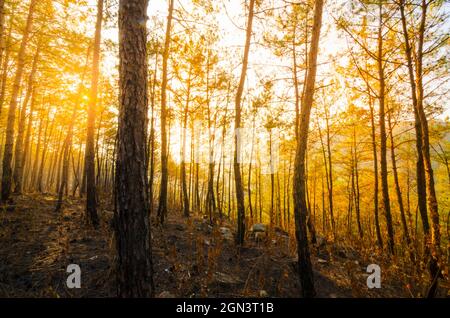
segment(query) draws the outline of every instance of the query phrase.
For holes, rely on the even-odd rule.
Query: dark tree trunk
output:
[[[391,214],[388,181],[387,158],[387,148],[386,143],[387,139],[385,121],[385,79],[384,68],[383,37],[383,16],[382,5],[380,1],[379,8],[378,46],[377,62],[379,85],[379,90],[378,94],[379,102],[379,117],[380,139],[380,157],[381,179],[381,186],[383,202],[383,207],[385,215],[388,234],[388,249],[391,254],[395,254],[394,233]]]
[[[303,98],[299,126],[299,137],[297,141],[297,145],[294,170],[294,209],[298,259],[298,271],[303,297],[314,297],[316,294],[314,284],[313,272],[310,257],[310,253],[308,240],[306,219],[308,214],[307,207],[305,182],[306,178],[305,171],[305,160],[309,128],[310,114],[314,99],[315,81],[317,66],[317,60],[320,32],[322,22],[323,0],[315,0],[314,17],[308,63],[307,76],[305,84],[305,92]]]
[[[438,279],[441,275],[440,266],[441,251],[440,242],[441,241],[438,204],[435,190],[434,177],[430,152],[428,121],[424,109],[424,98],[423,77],[424,73],[423,68],[423,50],[426,25],[427,10],[430,1],[422,0],[421,7],[421,20],[418,32],[418,38],[416,66],[417,100],[417,111],[420,123],[422,142],[422,147],[423,163],[425,172],[426,190],[428,209],[432,223],[431,230],[431,238],[430,243],[432,251],[429,265],[431,277],[431,285],[427,293],[427,297],[431,298],[435,296],[438,285]]]
[[[17,64],[15,77],[12,89],[10,105],[9,106],[7,122],[5,143],[2,168],[3,168],[1,195],[1,201],[6,202],[10,198],[12,182],[12,163],[14,138],[16,111],[19,93],[25,61],[26,48],[27,48],[29,37],[32,30],[34,12],[38,1],[36,0],[31,0],[30,4],[25,28],[17,57]]]
[[[40,147],[42,140],[41,141],[43,125],[44,118],[42,116],[39,121],[38,133],[35,154],[33,162],[32,172],[31,174],[29,186],[30,188],[35,189],[35,185],[37,173],[39,167],[39,163]]]
[[[119,66],[120,80],[118,143],[116,167],[115,192],[116,199],[115,220],[115,234],[117,253],[117,291],[119,297],[152,297],[154,293],[150,228],[146,169],[147,113],[148,104],[147,90],[146,31],[145,22],[147,18],[147,0],[121,0],[119,4],[119,50],[120,62]]]
[[[54,117],[50,125],[50,130],[48,133],[49,119],[50,108],[47,115],[47,121],[44,133],[44,143],[42,151],[41,162],[39,168],[39,170],[37,176],[36,185],[38,192],[43,193],[46,185],[44,185],[43,180],[46,158],[48,147],[48,145],[52,135],[55,123],[56,118],[56,114]],[[59,137],[58,139],[58,145],[59,143]]]
[[[309,168],[308,153],[308,149],[305,156],[305,184],[307,203],[307,209],[308,213],[307,218],[307,225],[309,232],[311,236],[311,240],[310,240],[312,244],[316,244],[317,241],[315,228],[315,224],[313,223],[311,211],[310,193],[308,190],[309,186],[308,184]]]
[[[155,122],[155,105],[156,87],[158,64],[158,54],[156,54],[155,61],[155,65],[152,83],[151,100],[151,118],[150,127],[149,146],[149,150],[148,150],[150,154],[148,159],[150,167],[149,170],[149,193],[150,215],[154,214],[153,213],[153,208],[154,203],[153,199],[154,189],[154,174],[155,162],[154,158],[155,150],[155,130],[154,126]]]
[[[358,159],[357,151],[356,134],[356,128],[354,125],[353,130],[353,158],[352,160],[353,164],[352,168],[353,170],[352,185],[353,193],[355,208],[355,212],[357,221],[358,233],[360,238],[363,239],[363,232],[361,220],[360,205],[360,197],[359,182]]]
[[[34,80],[35,73],[36,73],[39,56],[40,49],[38,47],[34,57],[31,71],[29,77],[27,90],[26,94],[20,114],[15,150],[15,161],[13,177],[14,181],[14,192],[18,194],[22,192],[23,159],[24,143],[24,137],[27,105],[29,100],[32,95]]]
[[[28,159],[31,155],[31,150],[30,141],[32,133],[33,115],[33,113],[35,108],[37,91],[35,87],[33,87],[31,94],[30,110],[28,118],[27,127],[24,140],[23,151],[22,161],[21,163],[22,167],[25,167],[30,160]],[[27,179],[28,173],[24,175],[24,168],[23,170],[22,168],[22,173],[19,177],[22,183],[23,183],[22,188],[25,186]],[[25,170],[29,170],[30,169],[25,169]]]
[[[250,159],[248,173],[247,191],[248,193],[248,201],[250,216],[250,222],[253,223],[254,217],[253,213],[252,198],[252,176],[252,165],[254,148],[255,138],[255,127],[256,114],[256,110],[254,110],[253,121],[252,133],[252,137],[250,153]]]
[[[399,180],[398,173],[396,158],[395,149],[395,144],[393,131],[392,114],[393,109],[391,108],[388,112],[388,120],[390,141],[390,145],[392,166],[392,170],[394,178],[397,200],[400,212],[401,221],[403,232],[408,248],[408,250],[411,246],[411,241],[408,228],[403,201]]]
[[[272,130],[269,130],[269,146],[270,168],[271,192],[271,197],[270,216],[270,224],[271,228],[272,228],[275,222],[274,221],[274,182],[275,184],[274,175],[272,168],[273,163],[272,160]]]
[[[234,154],[234,159],[233,163],[234,169],[235,183],[237,207],[237,230],[236,243],[241,246],[244,242],[245,232],[245,217],[244,192],[242,183],[240,159],[241,144],[242,140],[238,134],[241,127],[241,102],[247,70],[251,36],[252,34],[252,28],[254,12],[255,0],[250,0],[246,34],[246,40],[244,50],[243,62],[241,72],[240,79],[235,101],[235,136],[234,141],[235,145]]]
[[[374,176],[374,210],[375,226],[377,241],[377,243],[380,248],[383,248],[383,240],[381,234],[380,224],[379,219],[379,202],[378,198],[379,186],[378,160],[377,150],[375,122],[374,107],[372,102],[372,98],[370,94],[370,90],[368,90],[368,95],[370,108],[371,122],[371,130],[372,148],[373,154]]]
[[[9,16],[9,26],[8,31],[6,36],[5,31],[5,11],[4,13],[5,0],[0,0],[0,29],[0,58],[1,74],[0,97],[0,115],[1,115],[3,107],[6,88],[6,84],[8,72],[8,67],[9,57],[11,50],[6,48],[10,47],[12,27],[13,23],[14,15],[14,9]],[[15,5],[13,4],[13,10]]]
[[[211,131],[212,127],[212,123],[210,101],[210,86],[209,82],[210,62],[210,51],[209,49],[207,54],[206,77],[206,97],[207,111],[208,133],[208,181],[207,185],[206,206],[206,210],[209,216],[210,222],[213,223],[213,216],[216,212],[217,209],[216,204],[214,189],[214,172],[215,168],[214,159],[214,133]]]
[[[416,86],[416,82],[413,64],[413,54],[410,42],[405,13],[405,1],[401,0],[399,4],[402,24],[402,29],[404,40],[405,55],[407,60],[409,78],[411,89],[411,95],[415,120],[416,146],[417,153],[416,170],[417,195],[418,199],[418,208],[422,223],[424,235],[424,257],[426,263],[430,257],[430,228],[426,200],[426,187],[425,172],[422,148],[422,135],[421,124],[418,111],[418,104]],[[431,286],[431,292],[437,288],[437,281],[434,277],[436,272],[436,260],[431,258],[430,268]],[[416,219],[416,230],[417,228],[417,217]]]
[[[190,99],[191,87],[191,79],[192,71],[190,68],[189,73],[186,101],[183,117],[182,145],[181,162],[181,177],[182,191],[183,213],[185,217],[190,217],[190,211],[189,198],[187,189],[186,166],[187,157],[186,155],[187,149],[186,142],[187,125]]]
[[[5,28],[5,0],[0,0],[0,65],[2,65],[3,57],[4,57],[5,45],[5,36],[4,32]],[[1,113],[1,107],[0,109],[0,115]]]
[[[167,121],[167,94],[168,72],[168,61],[170,50],[171,34],[174,5],[175,0],[169,0],[169,14],[168,14],[164,48],[163,57],[162,82],[161,87],[161,176],[160,193],[158,211],[158,215],[160,223],[163,224],[167,213],[168,169],[168,158],[167,133],[166,129]]]
[[[97,103],[99,72],[100,57],[101,35],[103,15],[103,0],[98,0],[97,5],[97,16],[95,33],[94,44],[93,66],[92,71],[91,89],[88,108],[87,131],[86,143],[85,162],[86,184],[86,221],[95,228],[98,226],[97,203],[95,172],[95,151],[94,147],[95,129],[95,122]]]
[[[329,115],[329,111],[325,105],[326,123],[327,146],[328,166],[327,184],[328,188],[328,194],[329,210],[333,235],[336,237],[336,230],[334,214],[333,197],[333,166],[332,162],[331,143],[330,130]]]

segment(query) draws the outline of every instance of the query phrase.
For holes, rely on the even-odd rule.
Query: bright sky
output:
[[[216,16],[217,21],[220,32],[220,41],[215,45],[220,57],[226,51],[233,51],[231,61],[229,55],[220,62],[226,64],[225,69],[230,70],[237,79],[239,76],[245,38],[245,30],[247,19],[243,0],[219,0],[215,3],[221,10]],[[264,30],[264,21],[260,14],[254,20],[253,36],[248,67],[245,94],[250,91],[255,95],[261,88],[260,79],[291,77],[289,70],[283,66],[291,67],[292,61],[290,55],[284,58],[276,57],[270,49],[261,46],[255,41],[261,38],[261,34]],[[342,84],[344,79],[338,76],[331,61],[338,57],[341,63],[347,58],[341,54],[347,50],[347,42],[342,33],[337,31],[334,21],[333,16],[337,14],[337,8],[344,8],[350,2],[342,0],[327,0],[323,16],[323,22],[318,63],[318,83],[322,80],[326,83],[336,78]],[[149,35],[156,31],[160,34],[164,35],[168,10],[168,0],[150,0],[148,9],[149,23]],[[104,52],[104,57],[102,61],[103,75],[117,77],[117,69],[118,59],[117,54]],[[171,154],[176,161],[180,161],[180,150],[181,144],[180,140],[181,130],[179,123],[172,123]],[[346,108],[349,103],[349,90],[343,87],[340,96],[326,103],[332,103],[332,114]],[[274,87],[275,95],[280,96],[287,93],[289,97],[294,95],[292,85],[286,85],[286,80],[276,81]],[[118,30],[109,23],[108,27],[103,29],[102,35],[103,39],[118,43]],[[191,1],[175,0],[175,9],[183,11],[192,12]],[[96,0],[88,0],[89,6],[93,11],[93,19],[95,19]],[[294,105],[290,104],[289,108],[292,113],[285,113],[285,120],[290,120],[293,114]],[[278,7],[275,0],[266,0],[264,6]],[[446,104],[443,117],[450,116],[450,105]],[[180,32],[180,27],[175,19],[174,23],[174,32]],[[155,21],[159,21],[162,25],[156,30],[150,29],[155,25]],[[200,26],[204,21],[195,21]],[[93,27],[88,28],[89,32],[93,31]],[[203,142],[207,145],[207,139]],[[169,105],[171,100],[169,95]]]
[[[227,68],[231,70],[235,76],[239,77],[241,58],[243,51],[243,45],[245,41],[246,14],[242,0],[219,0],[215,3],[221,8],[217,20],[221,34],[217,49],[218,53],[228,49],[237,53],[233,61],[222,61],[229,64]],[[336,6],[345,6],[348,2],[341,0],[328,0],[324,10],[322,38],[320,46],[319,59],[318,79],[331,79],[336,73],[333,68],[331,61],[347,49],[347,43],[341,32],[337,32],[332,15],[336,13]],[[271,50],[262,47],[253,41],[251,46],[249,66],[247,74],[247,89],[251,90],[260,87],[259,80],[263,78],[272,78],[280,75],[280,65],[291,66],[291,57],[276,58]],[[149,21],[155,20],[162,21],[165,26],[157,32],[164,33],[168,8],[168,0],[150,0],[148,10]],[[103,74],[116,74],[115,67],[118,63],[117,56],[113,54],[105,57],[102,62],[104,70]],[[119,31],[115,28],[108,28],[103,31],[103,38],[117,42]],[[263,28],[264,21],[259,18],[254,20],[254,39],[259,37]],[[191,12],[190,1],[175,0],[175,8],[179,10],[182,4],[184,10]],[[281,94],[292,88],[286,86],[286,82],[280,81],[274,89]],[[341,98],[334,103],[338,106],[334,109],[344,108],[347,103],[347,96],[343,93]],[[450,116],[450,105],[446,105],[443,117]],[[95,8],[96,0],[88,0],[90,8]]]
[[[225,49],[235,49],[243,51],[242,48],[245,41],[245,34],[246,18],[244,10],[243,1],[239,0],[220,0],[220,5],[221,9],[217,19],[221,33],[221,38],[217,47],[218,51]],[[328,31],[322,39],[321,52],[321,58],[325,61],[332,57],[345,48],[345,41],[337,41],[337,32],[333,24],[329,24],[324,26]],[[267,49],[253,45],[251,48],[251,56],[249,70],[250,83],[255,81],[255,74],[252,74],[252,64],[264,65],[265,64],[270,65],[279,63],[279,61],[274,61],[274,55]],[[155,17],[160,20],[166,18],[168,13],[168,0],[151,0],[148,9],[148,14],[150,21]],[[103,31],[102,35],[104,39],[111,40],[118,43],[118,29],[107,28]],[[117,63],[116,57],[110,56],[107,60],[103,62],[108,69]],[[89,0],[89,6],[95,8],[96,0]],[[323,20],[327,22],[329,14],[326,9]],[[189,2],[183,2],[184,9],[189,10]],[[254,32],[259,32],[257,31],[259,21],[255,23]],[[286,65],[290,65],[289,59],[283,62]],[[179,0],[175,2],[175,6],[179,5]],[[327,68],[327,64],[320,66],[323,68]],[[234,71],[239,72],[239,67]]]

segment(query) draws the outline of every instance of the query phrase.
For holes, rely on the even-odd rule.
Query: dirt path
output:
[[[14,211],[1,210],[0,215],[0,297],[107,297],[115,295],[113,266],[114,246],[111,224],[112,212],[100,210],[101,224],[99,231],[91,230],[83,224],[83,203],[77,199],[70,200],[61,213],[54,212],[54,196],[26,195],[17,198]],[[295,244],[282,233],[275,233],[271,238],[258,242],[249,239],[244,248],[237,248],[231,240],[221,232],[221,226],[231,230],[232,226],[226,223],[213,227],[200,218],[187,219],[171,215],[165,227],[153,226],[153,256],[154,260],[156,293],[160,297],[297,297],[299,290],[294,258]],[[313,249],[313,264],[315,271],[316,288],[320,297],[410,297],[403,283],[390,276],[383,280],[383,288],[378,290],[367,290],[365,268],[370,260],[351,250],[339,249],[323,243]],[[68,289],[66,285],[66,267],[72,263],[80,265],[82,272],[82,289]]]

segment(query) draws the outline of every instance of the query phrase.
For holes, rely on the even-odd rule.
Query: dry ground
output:
[[[83,218],[83,202],[79,199],[68,199],[61,213],[54,212],[55,197],[48,195],[24,195],[15,198],[14,206],[4,207],[0,212],[0,297],[111,297],[115,295],[114,276],[114,242],[111,227],[112,213],[110,209],[100,209],[101,225],[97,232],[84,225]],[[268,239],[259,242],[249,239],[245,247],[239,249],[230,241],[225,240],[218,229],[222,227],[233,228],[225,220],[221,225],[211,226],[208,221],[195,217],[186,220],[177,213],[171,213],[164,227],[153,226],[153,252],[156,294],[160,297],[296,297],[300,295],[294,260],[295,244],[281,231],[274,232]],[[312,251],[318,297],[411,297],[421,295],[424,287],[420,283],[420,273],[416,273],[405,263],[384,259],[383,255],[366,248],[364,254],[358,253],[355,249],[321,241],[319,246],[315,246]],[[369,290],[366,286],[366,266],[371,263],[380,264],[382,269],[382,289]],[[81,289],[67,289],[66,284],[66,268],[71,262],[81,266]],[[441,283],[440,296],[448,295],[449,286]]]

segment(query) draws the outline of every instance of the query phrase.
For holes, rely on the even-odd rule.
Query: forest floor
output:
[[[114,257],[115,253],[111,224],[113,214],[112,209],[100,209],[101,224],[97,231],[85,226],[83,219],[84,204],[80,199],[68,199],[63,210],[58,213],[54,212],[55,197],[51,195],[30,195],[17,196],[13,207],[5,208],[0,211],[0,297],[113,297],[115,293]],[[154,278],[157,297],[298,297],[300,293],[295,266],[295,242],[282,231],[275,231],[267,238],[258,242],[249,238],[244,248],[237,248],[230,238],[223,235],[220,228],[234,229],[226,220],[219,226],[212,227],[207,220],[195,217],[187,219],[170,212],[165,227],[156,226],[152,228],[153,246]],[[403,270],[399,264],[387,261],[382,254],[368,252],[363,255],[351,247],[327,243],[322,237],[312,250],[312,258],[318,297],[409,297],[418,296],[421,288],[413,278],[414,274],[409,270]],[[382,271],[382,289],[368,289],[366,267],[372,263],[380,264]],[[73,263],[81,267],[81,289],[66,288],[67,266]],[[441,285],[440,296],[448,295],[448,286]]]

